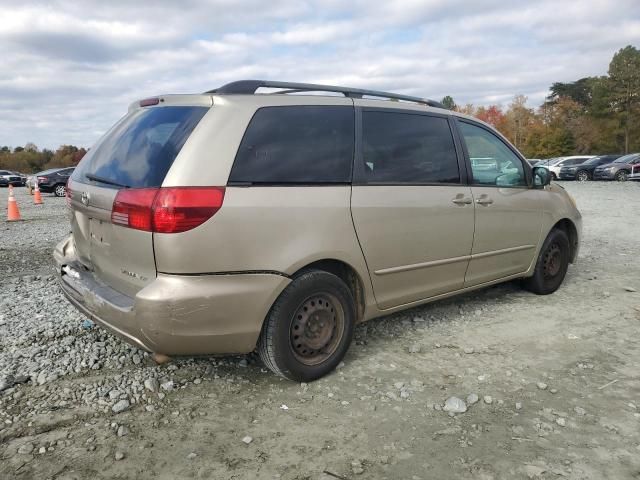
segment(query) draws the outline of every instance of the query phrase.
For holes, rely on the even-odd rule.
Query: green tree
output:
[[[457,106],[454,100],[451,96],[448,95],[443,98],[441,102],[445,107],[446,108],[450,110],[455,110]]]
[[[609,67],[609,93],[611,101],[611,108],[618,114],[620,121],[620,126],[623,132],[624,138],[624,152],[628,154],[630,145],[630,135],[636,119],[640,105],[640,51],[633,46],[629,45],[621,49],[614,55]]]

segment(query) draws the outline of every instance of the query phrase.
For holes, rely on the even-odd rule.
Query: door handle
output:
[[[477,205],[478,204],[483,205],[490,205],[494,203],[492,199],[487,197],[482,197],[476,200]]]
[[[455,198],[451,201],[455,204],[458,205],[467,205],[472,204],[472,199],[470,198]]]

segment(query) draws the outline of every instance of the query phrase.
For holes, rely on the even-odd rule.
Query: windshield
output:
[[[135,110],[123,118],[103,139],[92,153],[86,155],[75,170],[72,180],[84,183],[93,182],[104,185],[141,188],[148,187],[157,187],[161,185],[167,173],[188,137],[207,111],[209,107],[177,106],[168,106]]]
[[[633,160],[637,157],[638,157],[638,154],[629,154],[619,158],[613,162],[611,163],[627,163]]]
[[[584,164],[582,165],[596,164],[603,163],[601,162],[606,161],[606,158],[600,157],[594,157],[584,162]]]

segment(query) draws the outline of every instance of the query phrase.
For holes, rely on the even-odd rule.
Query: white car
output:
[[[631,172],[629,175],[627,179],[631,181],[640,181],[640,164],[637,164],[632,166]]]
[[[543,167],[547,168],[552,174],[553,181],[558,178],[561,168],[567,166],[577,165],[582,163],[594,157],[590,155],[588,156],[568,156],[552,158],[547,160],[544,160],[536,164],[536,166]]]

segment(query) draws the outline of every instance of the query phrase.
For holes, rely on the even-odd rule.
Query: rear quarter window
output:
[[[230,183],[283,184],[350,183],[354,145],[354,108],[347,106],[279,106],[277,107],[264,107],[257,110],[248,126],[237,153],[229,178]]]

